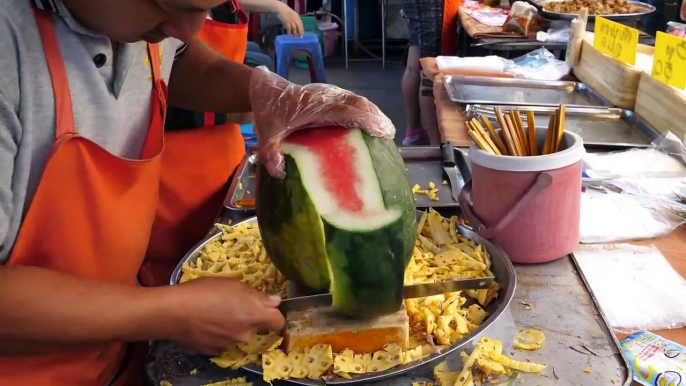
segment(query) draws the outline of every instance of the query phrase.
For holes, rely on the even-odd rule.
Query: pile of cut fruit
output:
[[[498,284],[494,282],[490,289],[457,292],[404,301],[410,321],[410,343],[407,351],[394,343],[375,353],[355,353],[350,350],[334,353],[329,345],[316,345],[308,350],[285,352],[279,350],[284,338],[277,332],[253,335],[249,342],[240,344],[210,361],[221,367],[236,369],[249,364],[261,364],[265,381],[280,379],[330,379],[338,377],[348,379],[359,374],[378,372],[419,360],[428,355],[440,351],[462,339],[481,325],[488,315],[484,307],[497,296]],[[423,215],[418,224],[414,249],[403,279],[406,285],[458,279],[493,276],[490,257],[487,251],[457,232],[458,218],[446,219],[432,209]],[[183,265],[180,282],[206,277],[228,277],[239,280],[255,289],[271,294],[286,295],[288,282],[270,260],[262,243],[257,223],[245,223],[237,226],[217,225],[223,235],[206,245],[197,258]],[[509,368],[520,371],[538,371],[542,369],[511,361],[502,355],[502,346],[492,341],[480,343],[466,362],[472,368],[489,377],[509,374]],[[442,380],[453,376],[444,365],[438,365],[436,372],[439,384],[470,385]],[[468,307],[468,298],[474,299]]]

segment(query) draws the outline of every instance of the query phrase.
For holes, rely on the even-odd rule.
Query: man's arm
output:
[[[241,8],[249,12],[266,13],[278,13],[285,7],[289,7],[285,4],[278,0],[237,0],[237,1]]]
[[[50,270],[36,267],[14,267],[0,266],[0,355],[20,355],[44,353],[80,345],[104,342],[169,339],[173,336],[172,321],[165,320],[171,308],[166,296],[160,296],[165,287],[153,288],[143,288],[82,279]]]
[[[184,52],[178,56],[174,63],[169,83],[168,105],[194,111],[201,111],[221,113],[241,113],[251,111],[249,96],[250,79],[254,70],[248,66],[229,60],[213,50],[197,37],[190,42]]]

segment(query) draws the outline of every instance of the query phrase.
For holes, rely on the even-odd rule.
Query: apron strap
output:
[[[58,139],[64,136],[76,133],[74,119],[71,96],[66,71],[58,43],[53,20],[53,15],[45,11],[32,7],[41,39],[46,60],[51,79],[54,96],[55,110],[55,138]]]
[[[161,57],[159,46],[157,43],[153,44],[148,43],[147,45],[149,58],[149,61],[151,68],[153,84],[155,89],[155,93],[162,103],[163,106],[166,106],[166,89],[164,85],[164,81],[161,75]]]

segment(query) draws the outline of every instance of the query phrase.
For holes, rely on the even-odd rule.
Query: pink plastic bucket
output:
[[[337,45],[338,31],[337,33],[338,26],[336,23],[328,22],[319,22],[318,20],[317,25],[319,29],[323,34],[324,50],[324,57],[334,56]]]
[[[540,263],[558,259],[572,252],[579,243],[579,227],[582,161],[585,151],[581,137],[566,131],[561,145],[564,150],[550,155],[525,157],[498,156],[483,151],[472,145],[469,154],[472,165],[472,178],[461,191],[459,199],[463,212],[475,231],[481,236],[494,242],[503,249],[513,263]],[[545,139],[546,129],[537,129],[539,152]],[[468,201],[471,195],[473,204]]]

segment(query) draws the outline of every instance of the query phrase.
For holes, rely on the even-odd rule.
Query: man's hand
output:
[[[292,9],[286,4],[276,0],[275,5],[275,12],[283,24],[286,33],[294,37],[302,37],[304,34],[304,29],[302,21],[299,14]]]
[[[190,348],[207,355],[218,355],[230,348],[238,342],[247,342],[251,335],[256,332],[277,331],[281,329],[285,322],[283,317],[277,308],[280,302],[280,297],[270,297],[235,280],[222,278],[202,278],[168,288],[168,295],[173,296],[178,307],[178,317],[181,321],[177,336],[171,338],[182,346]]]
[[[395,135],[395,129],[390,119],[375,105],[365,98],[351,92],[329,84],[309,84],[302,86],[294,84],[262,67],[257,67],[253,73],[250,84],[250,103],[253,109],[255,128],[260,146],[260,160],[273,177],[284,178],[284,158],[281,152],[281,143],[284,138],[294,131],[306,128],[333,125],[362,129],[370,135],[392,139]]]

